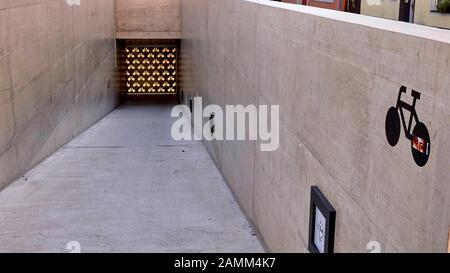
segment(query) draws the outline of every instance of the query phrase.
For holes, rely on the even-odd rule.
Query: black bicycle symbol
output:
[[[401,119],[406,138],[411,141],[411,148],[413,157],[418,166],[422,167],[425,166],[429,158],[431,146],[429,133],[427,127],[419,119],[415,108],[417,100],[420,100],[420,93],[416,91],[412,90],[411,95],[413,98],[413,103],[410,105],[403,101],[401,99],[402,94],[407,92],[407,88],[403,86],[400,89],[396,107],[391,107],[387,112],[385,128],[387,140],[391,146],[396,146],[399,140],[401,131],[400,124],[400,116]],[[408,126],[406,123],[403,109],[410,112],[410,116]],[[411,132],[413,119],[415,122],[415,126],[411,134]]]

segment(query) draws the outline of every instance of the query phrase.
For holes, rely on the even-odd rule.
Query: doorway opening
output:
[[[415,0],[400,0],[399,17],[399,21],[414,23],[414,14]]]
[[[178,86],[179,79],[178,72],[179,40],[172,40],[118,40],[117,43],[118,76],[120,89],[123,96],[129,98],[132,96],[149,96],[162,95],[166,96],[177,97],[179,87]]]

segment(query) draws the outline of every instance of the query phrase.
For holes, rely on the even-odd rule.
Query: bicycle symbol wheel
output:
[[[392,146],[396,146],[399,140],[401,131],[401,126],[400,119],[397,108],[393,107],[391,107],[388,111],[386,118],[385,127],[386,136],[389,144]]]

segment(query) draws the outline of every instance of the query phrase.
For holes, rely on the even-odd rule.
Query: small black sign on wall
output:
[[[311,253],[334,253],[335,222],[336,220],[336,211],[317,186],[313,186],[311,189],[310,214],[309,239],[308,248]]]

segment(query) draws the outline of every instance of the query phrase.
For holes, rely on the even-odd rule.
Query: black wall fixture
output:
[[[334,253],[335,224],[336,220],[336,211],[317,186],[313,186],[311,189],[310,212],[309,239],[308,248],[311,253]]]
[[[392,146],[396,146],[400,138],[401,126],[402,125],[405,133],[405,137],[410,140],[412,155],[417,165],[421,167],[425,166],[429,158],[431,150],[431,144],[428,130],[425,124],[420,121],[415,108],[417,100],[420,100],[421,94],[413,89],[411,93],[413,100],[411,105],[401,100],[402,94],[407,92],[407,87],[402,86],[399,92],[396,106],[389,109],[386,116],[385,129],[388,143]],[[406,123],[404,111],[411,112],[407,123]],[[413,120],[416,126],[412,129]]]
[[[184,101],[184,90],[179,90],[179,92],[177,94],[177,100],[179,104],[183,103]]]
[[[215,123],[214,125],[211,121],[214,120],[215,116],[215,113],[211,113],[210,118],[209,116],[209,121],[211,122],[210,125],[211,123],[210,131],[211,135],[214,135],[215,133]]]
[[[192,115],[193,112],[193,97],[189,97],[189,108]]]

